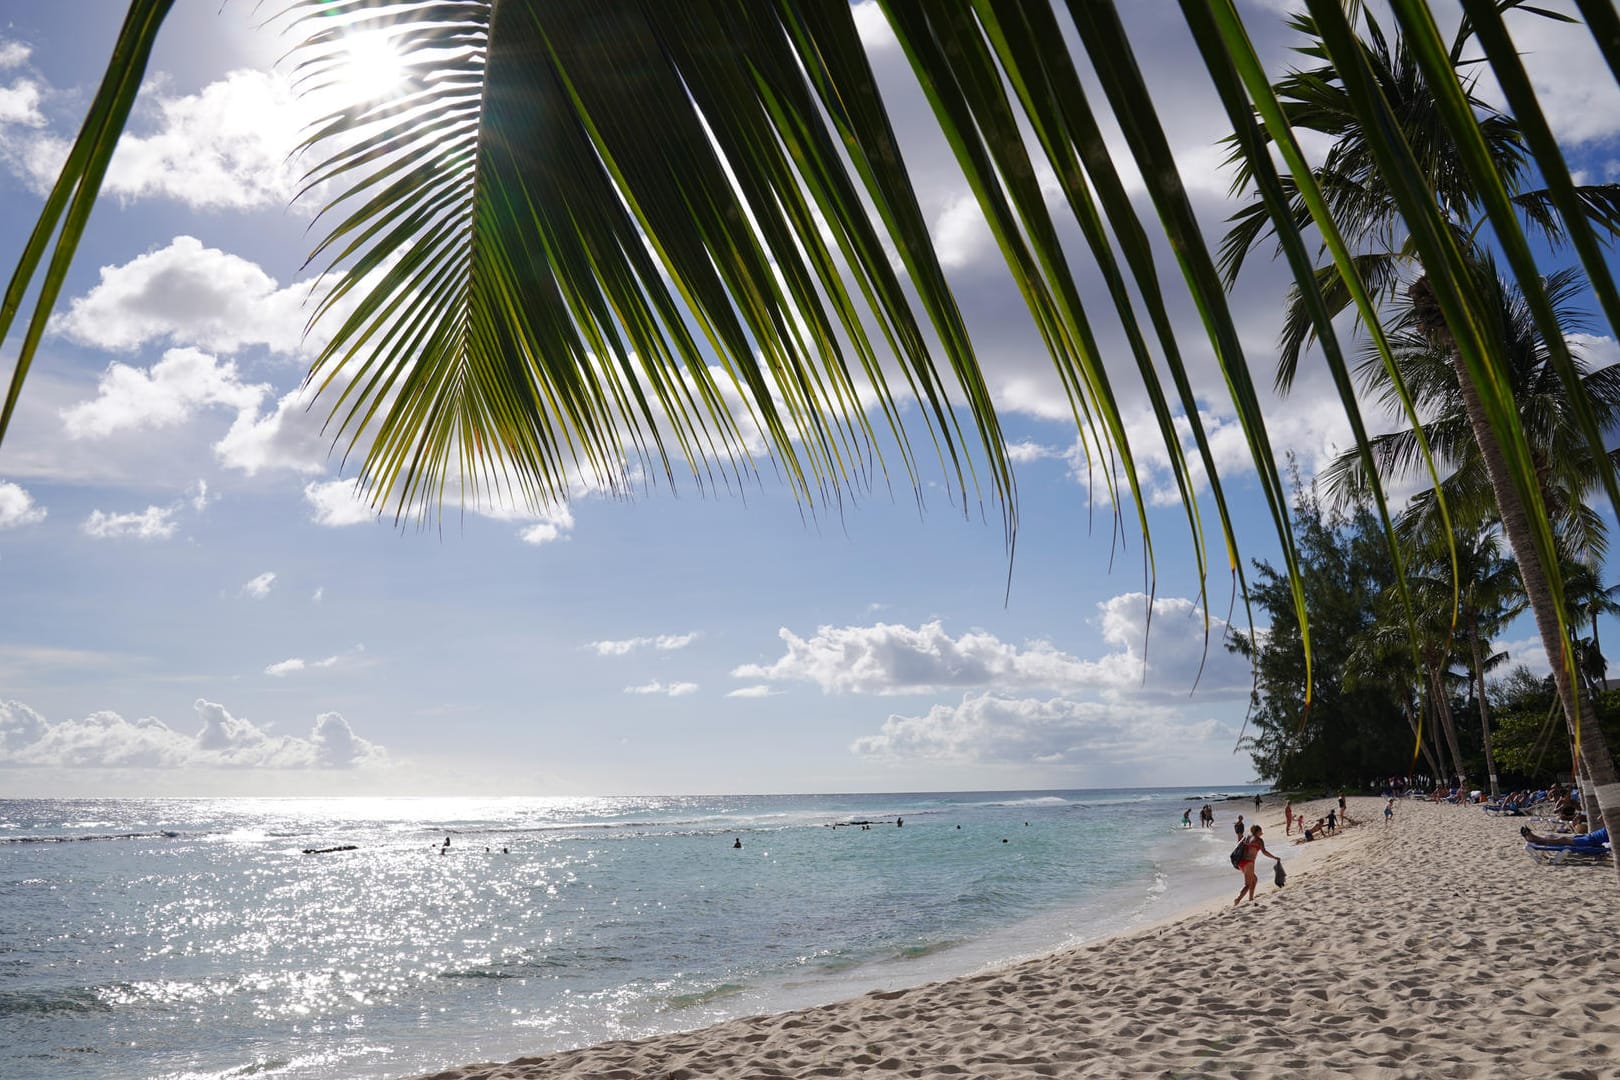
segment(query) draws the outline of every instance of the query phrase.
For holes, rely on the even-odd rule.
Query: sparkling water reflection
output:
[[[45,1078],[390,1076],[673,1029],[967,971],[1017,954],[1044,950],[1151,912],[1164,903],[1166,873],[1181,892],[1218,880],[1225,834],[1175,829],[1186,793],[1169,791],[677,798],[0,801],[0,1076]],[[309,856],[303,851],[350,845],[356,849]],[[826,826],[865,818],[873,828]]]

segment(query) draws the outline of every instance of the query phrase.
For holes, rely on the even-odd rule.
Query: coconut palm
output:
[[[543,503],[563,498],[580,472],[614,488],[640,465],[671,482],[682,461],[699,483],[734,485],[758,472],[760,453],[812,507],[886,480],[885,444],[919,493],[923,482],[904,415],[918,416],[964,509],[984,489],[1016,526],[1013,475],[985,378],[929,237],[847,0],[293,0],[308,83],[332,82],[350,36],[383,35],[406,60],[412,79],[404,96],[341,107],[312,133],[313,180],[335,189],[318,257],[340,268],[319,312],[350,305],[310,374],[330,405],[335,442],[361,454],[361,478],[378,503],[427,513],[456,491]],[[1039,0],[879,0],[1040,330],[1103,480],[1127,489],[1145,531],[1134,448],[1039,175],[1048,168],[1118,320],[1186,506],[1202,581],[1205,535],[1182,425],[1207,480],[1235,575],[1237,542],[1196,396],[1150,238],[1166,239],[1240,422],[1302,608],[1284,487],[1248,362],[1128,33],[1107,0],[1066,5],[1065,18]],[[1473,329],[1489,308],[1419,167],[1423,138],[1403,139],[1339,0],[1308,0],[1323,61],[1344,76],[1348,115],[1387,136],[1367,144],[1381,176],[1400,178],[1394,202],[1453,334],[1471,405],[1500,431],[1502,483],[1518,488],[1530,541],[1552,550],[1518,418],[1497,385],[1504,357]],[[1180,8],[1298,283],[1354,431],[1365,435],[1291,192],[1344,268],[1349,258],[1290,125],[1309,123],[1287,113],[1230,0]],[[0,422],[2,437],[172,0],[133,0],[112,62],[0,304],[0,340],[37,286]],[[1620,303],[1587,217],[1613,217],[1575,187],[1541,120],[1501,16],[1516,0],[1466,0],[1465,8],[1549,186],[1545,202],[1583,256],[1611,322],[1620,323]],[[1487,140],[1423,3],[1397,0],[1393,8],[1436,102],[1436,125],[1453,144],[1472,149]],[[1484,198],[1513,274],[1540,311],[1538,276],[1518,258],[1523,236]],[[1458,183],[1493,191],[1506,166],[1487,152],[1457,158]],[[1613,10],[1582,5],[1600,44],[1617,39]],[[1116,164],[1104,134],[1117,124],[1130,159]],[[1144,219],[1125,177],[1147,177]],[[1102,93],[1089,99],[1081,63]]]
[[[1563,389],[1561,419],[1573,425],[1587,449],[1579,458],[1615,496],[1601,434],[1614,424],[1581,387],[1581,374],[1561,332],[1556,290],[1572,284],[1554,275],[1543,289],[1526,281],[1533,262],[1512,214],[1516,208],[1555,240],[1587,218],[1611,232],[1620,227],[1620,188],[1577,190],[1560,175],[1555,191],[1523,191],[1522,147],[1543,135],[1538,115],[1527,129],[1507,114],[1490,111],[1456,75],[1477,30],[1488,50],[1500,27],[1473,4],[1447,51],[1422,20],[1402,20],[1403,34],[1391,40],[1372,16],[1364,14],[1365,38],[1352,38],[1357,55],[1346,55],[1344,23],[1327,24],[1318,17],[1295,22],[1313,41],[1304,51],[1328,61],[1323,67],[1289,75],[1277,85],[1278,97],[1293,105],[1292,119],[1335,140],[1314,178],[1319,199],[1331,217],[1336,259],[1306,282],[1297,274],[1277,372],[1279,386],[1288,385],[1319,317],[1310,302],[1337,312],[1358,296],[1363,318],[1398,298],[1397,341],[1374,322],[1371,337],[1393,393],[1414,420],[1413,445],[1425,455],[1463,457],[1462,442],[1470,442],[1510,545],[1557,680],[1569,727],[1604,813],[1620,819],[1620,777],[1590,708],[1574,690],[1552,521],[1580,519],[1579,511],[1547,504],[1558,488],[1547,475],[1567,463],[1550,455],[1546,435],[1526,425],[1534,406],[1517,401],[1511,372],[1532,354]],[[1404,380],[1403,353],[1432,352],[1451,372],[1448,385],[1465,426],[1433,433],[1453,440],[1430,445],[1418,402],[1429,392]],[[1235,274],[1246,252],[1275,227],[1276,214],[1259,220],[1252,208],[1240,213],[1222,252],[1226,271]],[[1494,264],[1475,239],[1487,225],[1515,265],[1521,308],[1508,304]],[[1374,449],[1364,439],[1357,465],[1368,479],[1379,468]],[[1479,117],[1477,127],[1461,136],[1445,116],[1458,111]],[[1491,161],[1493,180],[1482,186],[1470,162]],[[1404,151],[1388,152],[1390,129],[1400,129]],[[1488,368],[1501,380],[1484,392],[1478,376]],[[1601,295],[1608,275],[1586,259]],[[1378,124],[1367,124],[1366,101],[1378,100]],[[1460,300],[1466,293],[1487,306],[1471,308]],[[1521,314],[1537,329],[1522,335]],[[1330,55],[1329,37],[1339,39],[1338,56]],[[1620,306],[1604,298],[1611,319]]]
[[[1458,535],[1449,546],[1429,538],[1430,557],[1441,563],[1439,568],[1448,575],[1456,567],[1457,631],[1466,650],[1465,657],[1471,677],[1469,688],[1479,714],[1483,750],[1491,797],[1500,793],[1492,742],[1490,708],[1485,683],[1486,674],[1509,658],[1492,652],[1489,641],[1528,606],[1514,562],[1501,556],[1497,523],[1492,522]]]
[[[1598,622],[1599,617],[1620,615],[1620,584],[1603,586],[1595,559],[1585,558],[1565,564],[1561,571],[1565,584],[1566,603],[1572,612],[1578,612],[1588,620],[1591,634],[1588,647],[1584,654],[1588,663],[1583,665],[1589,678],[1600,684],[1606,679],[1607,662],[1601,650]]]
[[[1423,330],[1418,306],[1410,297],[1398,297],[1386,310],[1386,339],[1401,386],[1389,378],[1381,350],[1367,347],[1356,370],[1365,391],[1397,418],[1410,401],[1424,419],[1418,426],[1374,436],[1368,443],[1368,454],[1381,481],[1410,486],[1426,477],[1425,444],[1445,473],[1439,486],[1416,495],[1404,516],[1413,532],[1444,535],[1443,505],[1454,521],[1480,521],[1496,516],[1496,497],[1462,397],[1454,357]],[[1527,437],[1540,492],[1563,550],[1585,559],[1601,558],[1607,551],[1606,525],[1590,504],[1605,464],[1594,460],[1579,428],[1570,390],[1549,361],[1550,348],[1519,289],[1494,274],[1494,259],[1481,259],[1482,291],[1495,297],[1496,329],[1508,361],[1506,380]],[[1605,431],[1620,426],[1620,368],[1590,369],[1576,349],[1577,394]],[[1573,336],[1591,328],[1577,304],[1585,288],[1579,271],[1565,268],[1546,278],[1544,288],[1562,333]],[[1364,499],[1371,485],[1362,455],[1348,452],[1335,459],[1323,472],[1324,489],[1335,502]],[[1613,451],[1605,459],[1620,461]]]

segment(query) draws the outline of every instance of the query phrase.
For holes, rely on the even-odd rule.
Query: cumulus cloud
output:
[[[241,595],[253,599],[263,599],[269,595],[277,578],[276,572],[266,571],[256,576],[242,585],[240,591]]]
[[[109,513],[94,509],[81,525],[81,531],[94,539],[121,539],[130,538],[142,540],[168,539],[174,535],[177,525],[173,518],[177,507],[162,507],[153,505],[141,512]]]
[[[623,688],[626,694],[639,695],[664,695],[672,697],[686,696],[697,692],[700,688],[698,684],[689,682],[673,682],[667,684],[656,680],[645,684]]]
[[[18,126],[28,128],[38,128],[44,126],[45,120],[39,109],[42,96],[39,85],[29,78],[18,78],[9,85],[0,86],[0,128],[7,126]]]
[[[1147,638],[1147,597],[1130,592],[1099,603],[1097,619],[1103,640],[1113,651],[1093,660],[1076,657],[1042,640],[1019,646],[979,630],[952,638],[938,620],[915,628],[881,622],[872,626],[821,627],[807,639],[785,628],[778,630],[787,652],[771,664],[745,664],[733,669],[733,677],[770,681],[808,681],[826,693],[888,695],[937,693],[945,690],[986,688],[1006,692],[1041,690],[1100,693],[1117,697],[1185,696],[1193,687],[1201,664],[1205,670],[1198,684],[1204,695],[1246,696],[1251,682],[1246,666],[1222,647],[1226,623],[1212,616],[1207,659],[1201,610],[1190,599],[1166,598],[1155,601],[1152,638]]]
[[[305,500],[313,509],[313,521],[320,526],[335,527],[372,523],[378,520],[378,513],[360,493],[357,480],[353,478],[307,484],[303,490]]]
[[[701,632],[694,631],[682,634],[664,634],[653,636],[641,636],[624,639],[595,641],[588,643],[586,647],[593,650],[600,656],[622,656],[647,647],[663,651],[679,650],[691,644],[701,636]]]
[[[1543,643],[1538,635],[1510,641],[1499,641],[1492,643],[1498,651],[1506,654],[1508,663],[1501,669],[1505,671],[1523,665],[1539,678],[1551,674],[1551,667]]]
[[[37,523],[44,520],[47,515],[46,509],[36,505],[30,493],[19,485],[9,482],[0,482],[0,530],[19,527]]]
[[[356,735],[340,713],[320,713],[308,738],[273,735],[247,719],[235,717],[223,705],[199,699],[193,704],[201,727],[192,735],[179,731],[152,717],[128,720],[113,711],[100,711],[81,718],[50,722],[18,701],[0,701],[0,764],[16,766],[171,769],[205,767],[283,769],[342,769],[385,764],[386,750]]]
[[[538,545],[562,539],[575,526],[575,521],[569,508],[565,504],[549,510],[536,522],[521,530],[518,535],[523,542],[533,545]]]
[[[101,439],[125,430],[171,427],[184,422],[199,408],[222,404],[239,412],[255,410],[269,388],[266,384],[246,384],[241,380],[236,365],[190,347],[168,350],[157,364],[146,370],[117,362],[110,365],[99,379],[97,397],[62,411],[66,432],[73,438]]]
[[[987,693],[967,694],[959,705],[936,705],[920,716],[890,715],[878,734],[857,738],[850,748],[858,755],[888,759],[921,759],[961,763],[1045,765],[1083,765],[1145,763],[1160,758],[1167,743],[1208,742],[1219,728],[1213,719],[1180,723],[1170,708],[1052,699],[1014,698]]]
[[[164,89],[161,76],[143,89],[137,112],[113,154],[104,184],[104,193],[129,198],[162,198],[209,210],[288,207],[299,190],[300,165],[290,158],[309,111],[298,103],[286,77],[272,72],[239,69],[191,94],[175,94]],[[68,152],[68,138],[35,124],[22,131],[0,131],[0,154],[16,174],[41,193],[49,188]],[[36,87],[43,97],[58,96],[53,87]]]
[[[331,437],[322,432],[327,410],[312,406],[316,392],[313,385],[305,384],[280,398],[272,410],[264,414],[258,405],[240,412],[225,435],[214,446],[215,455],[224,466],[239,470],[251,476],[267,470],[283,470],[305,475],[318,474],[326,470],[332,447]]]
[[[156,341],[229,353],[254,345],[288,356],[309,354],[321,339],[306,340],[303,332],[308,316],[305,306],[312,282],[299,282],[283,287],[254,262],[206,245],[194,237],[182,234],[160,249],[142,254],[124,264],[101,267],[99,283],[51,320],[51,330],[80,343],[110,350],[132,350]]]

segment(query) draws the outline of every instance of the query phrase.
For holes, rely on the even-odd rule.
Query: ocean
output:
[[[683,1029],[979,971],[1152,921],[1237,887],[1226,859],[1239,802],[1216,801],[1217,828],[1183,830],[1181,810],[1257,788],[685,797],[0,800],[0,1077],[49,1080],[389,1078]]]

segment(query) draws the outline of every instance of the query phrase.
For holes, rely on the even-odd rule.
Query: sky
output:
[[[1254,773],[1238,742],[1252,681],[1245,665],[1219,645],[1233,596],[1223,551],[1202,583],[1161,452],[1145,454],[1156,572],[1150,582],[1134,522],[1117,531],[1102,492],[1091,492],[1061,389],[984,223],[879,13],[865,2],[855,10],[937,245],[980,353],[1018,466],[1019,532],[1010,554],[996,507],[952,505],[939,476],[923,472],[922,509],[902,479],[809,516],[771,476],[739,494],[701,490],[682,478],[619,498],[581,487],[566,506],[450,508],[428,524],[399,524],[355,498],[355,463],[342,461],[301,383],[322,331],[306,333],[319,196],[297,198],[302,167],[290,154],[314,107],[291,91],[285,29],[252,3],[177,0],[0,455],[0,795],[610,794],[1017,789],[1242,783]],[[96,84],[123,13],[116,0],[0,8],[0,250],[16,258]],[[1571,165],[1592,180],[1620,178],[1620,94],[1583,29],[1522,17],[1514,29]],[[1233,208],[1219,163],[1222,118],[1179,20],[1156,20],[1151,5],[1124,5],[1191,194],[1211,240]],[[1221,469],[1233,496],[1244,559],[1275,559],[1276,540],[1193,310],[1177,309]],[[1326,376],[1307,362],[1289,398],[1267,402],[1271,440],[1309,478],[1346,444],[1346,426]],[[1283,270],[1254,257],[1232,300],[1245,348],[1256,371],[1268,371],[1280,320]],[[1282,4],[1245,5],[1258,48],[1279,71],[1288,59]],[[1518,662],[1547,669],[1527,619],[1498,642]],[[1612,332],[1580,339],[1592,363],[1620,360]],[[1132,430],[1150,433],[1146,403],[1125,393]],[[0,377],[16,361],[16,336],[0,350]]]

